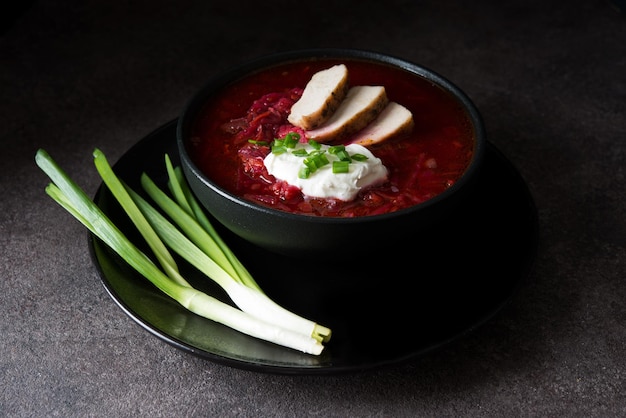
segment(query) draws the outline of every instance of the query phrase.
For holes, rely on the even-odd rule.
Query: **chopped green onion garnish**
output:
[[[344,145],[333,145],[328,148],[328,152],[331,154],[335,154],[346,149]]]
[[[360,162],[368,160],[368,157],[362,154],[358,153],[354,154],[352,154],[351,157],[353,159]]]
[[[307,166],[306,165],[301,167],[298,173],[298,177],[302,179],[308,179],[311,173],[311,169]]]
[[[325,165],[329,164],[329,160],[327,158],[321,151],[320,153],[316,153],[304,159],[304,164],[311,169],[311,172],[315,172],[319,168]]]
[[[303,160],[303,166],[298,173],[298,177],[302,179],[307,179],[320,168],[330,163],[325,153],[333,155],[340,161],[333,161],[332,173],[345,173],[349,172],[349,164],[353,161],[366,161],[369,157],[358,153],[350,155],[343,144],[327,146],[324,150],[322,144],[312,139],[307,140],[308,145],[314,150],[308,151],[304,148],[294,149],[299,142],[300,135],[294,132],[290,132],[283,138],[274,139],[271,145],[272,154],[281,154],[287,152],[290,148],[293,155],[299,157],[305,157]]]
[[[312,139],[309,139],[308,142],[309,145],[313,148],[317,150],[320,150],[321,148],[321,144],[316,141]]]
[[[271,152],[274,154],[279,155],[284,153],[287,152],[287,147],[285,147],[282,142],[279,144],[278,145],[275,141],[272,145],[271,148]]]
[[[304,166],[308,169],[308,173],[307,177],[302,177],[304,178],[308,178],[310,174],[316,172],[318,167],[314,159],[310,158],[307,158],[303,160]]]
[[[318,165],[318,168],[323,166],[329,164],[329,161],[325,154],[319,154],[319,155],[315,157],[316,164]]]
[[[344,149],[343,150],[337,151],[336,154],[337,158],[341,161],[351,162],[351,157],[348,152]]]
[[[263,140],[260,140],[248,139],[248,142],[253,144],[265,146],[268,145],[268,142]]]
[[[290,148],[295,148],[296,145],[299,141],[300,135],[294,132],[291,132],[286,135],[284,139],[284,143],[285,147]]]
[[[292,152],[293,155],[303,157],[309,155],[309,153],[304,148],[300,148],[293,151]]]
[[[348,161],[334,161],[332,167],[333,173],[348,173],[349,171],[349,166],[350,162]]]

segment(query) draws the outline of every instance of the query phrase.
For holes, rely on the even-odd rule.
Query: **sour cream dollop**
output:
[[[387,179],[388,171],[380,159],[375,156],[370,150],[363,146],[356,144],[345,145],[345,149],[350,155],[361,154],[368,158],[363,161],[351,160],[348,173],[333,173],[332,162],[339,160],[335,155],[328,152],[324,153],[330,163],[319,168],[305,179],[299,177],[299,172],[304,164],[304,157],[293,155],[292,150],[279,154],[269,153],[264,160],[264,164],[269,174],[300,189],[305,196],[323,198],[334,198],[346,201],[353,200],[361,189],[381,183]],[[303,148],[310,152],[315,149],[308,144],[297,143],[295,150]],[[327,151],[330,146],[321,145],[321,150]]]

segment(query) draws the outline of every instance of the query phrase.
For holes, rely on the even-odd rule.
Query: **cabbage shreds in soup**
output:
[[[262,205],[293,213],[316,216],[339,217],[371,216],[400,210],[435,197],[454,184],[466,169],[472,156],[474,145],[474,133],[469,116],[454,97],[432,82],[408,72],[382,64],[356,60],[334,60],[330,59],[290,63],[266,69],[230,84],[211,97],[198,115],[192,128],[192,138],[188,151],[193,161],[216,184],[230,192]],[[412,112],[414,123],[412,131],[367,147],[381,161],[388,171],[387,181],[360,190],[354,199],[347,201],[336,198],[322,198],[305,195],[299,188],[279,180],[269,174],[263,160],[271,151],[271,142],[292,132],[299,134],[301,141],[306,141],[306,132],[301,128],[291,125],[288,120],[291,108],[300,98],[306,85],[314,74],[339,63],[348,66],[350,85],[369,85],[384,86],[389,100],[399,103]],[[350,143],[350,137],[341,138],[341,143]]]

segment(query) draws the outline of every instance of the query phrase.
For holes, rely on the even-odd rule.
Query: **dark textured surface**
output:
[[[220,3],[181,1],[106,2],[94,1],[37,1],[3,13],[0,43],[0,191],[0,301],[2,308],[0,351],[0,416],[549,416],[614,417],[626,415],[626,225],[625,158],[626,134],[626,17],[607,1],[557,1],[472,2],[406,1],[317,2],[294,10],[293,1]],[[104,291],[88,253],[86,231],[43,193],[47,179],[32,162],[37,148],[45,148],[91,194],[100,184],[89,155],[99,146],[113,162],[142,137],[176,117],[191,94],[213,75],[242,61],[278,50],[327,46],[371,49],[410,59],[445,75],[471,96],[484,116],[490,140],[509,157],[527,181],[538,207],[541,231],[539,254],[532,275],[510,305],[496,318],[462,340],[435,353],[398,366],[346,376],[281,376],[249,372],[214,364],[181,352],[148,334],[125,316]]]

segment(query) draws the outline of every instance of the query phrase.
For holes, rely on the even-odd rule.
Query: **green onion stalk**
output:
[[[174,168],[166,154],[166,164],[169,176],[168,186],[175,200],[168,196],[144,173],[141,178],[142,186],[148,195],[156,201],[161,210],[179,226],[180,230],[146,200],[121,181],[115,174],[100,149],[94,151],[94,163],[104,182],[142,235],[159,264],[160,268],[143,252],[134,245],[84,192],[56,163],[45,150],[39,149],[35,158],[37,164],[52,181],[45,189],[46,193],[121,257],[132,267],[167,295],[192,312],[251,336],[310,354],[319,355],[323,350],[323,342],[330,340],[331,330],[286,310],[267,297],[249,273],[215,231],[190,191],[178,167]],[[175,252],[224,289],[239,309],[210,296],[192,287],[181,275],[175,261],[168,248]]]

